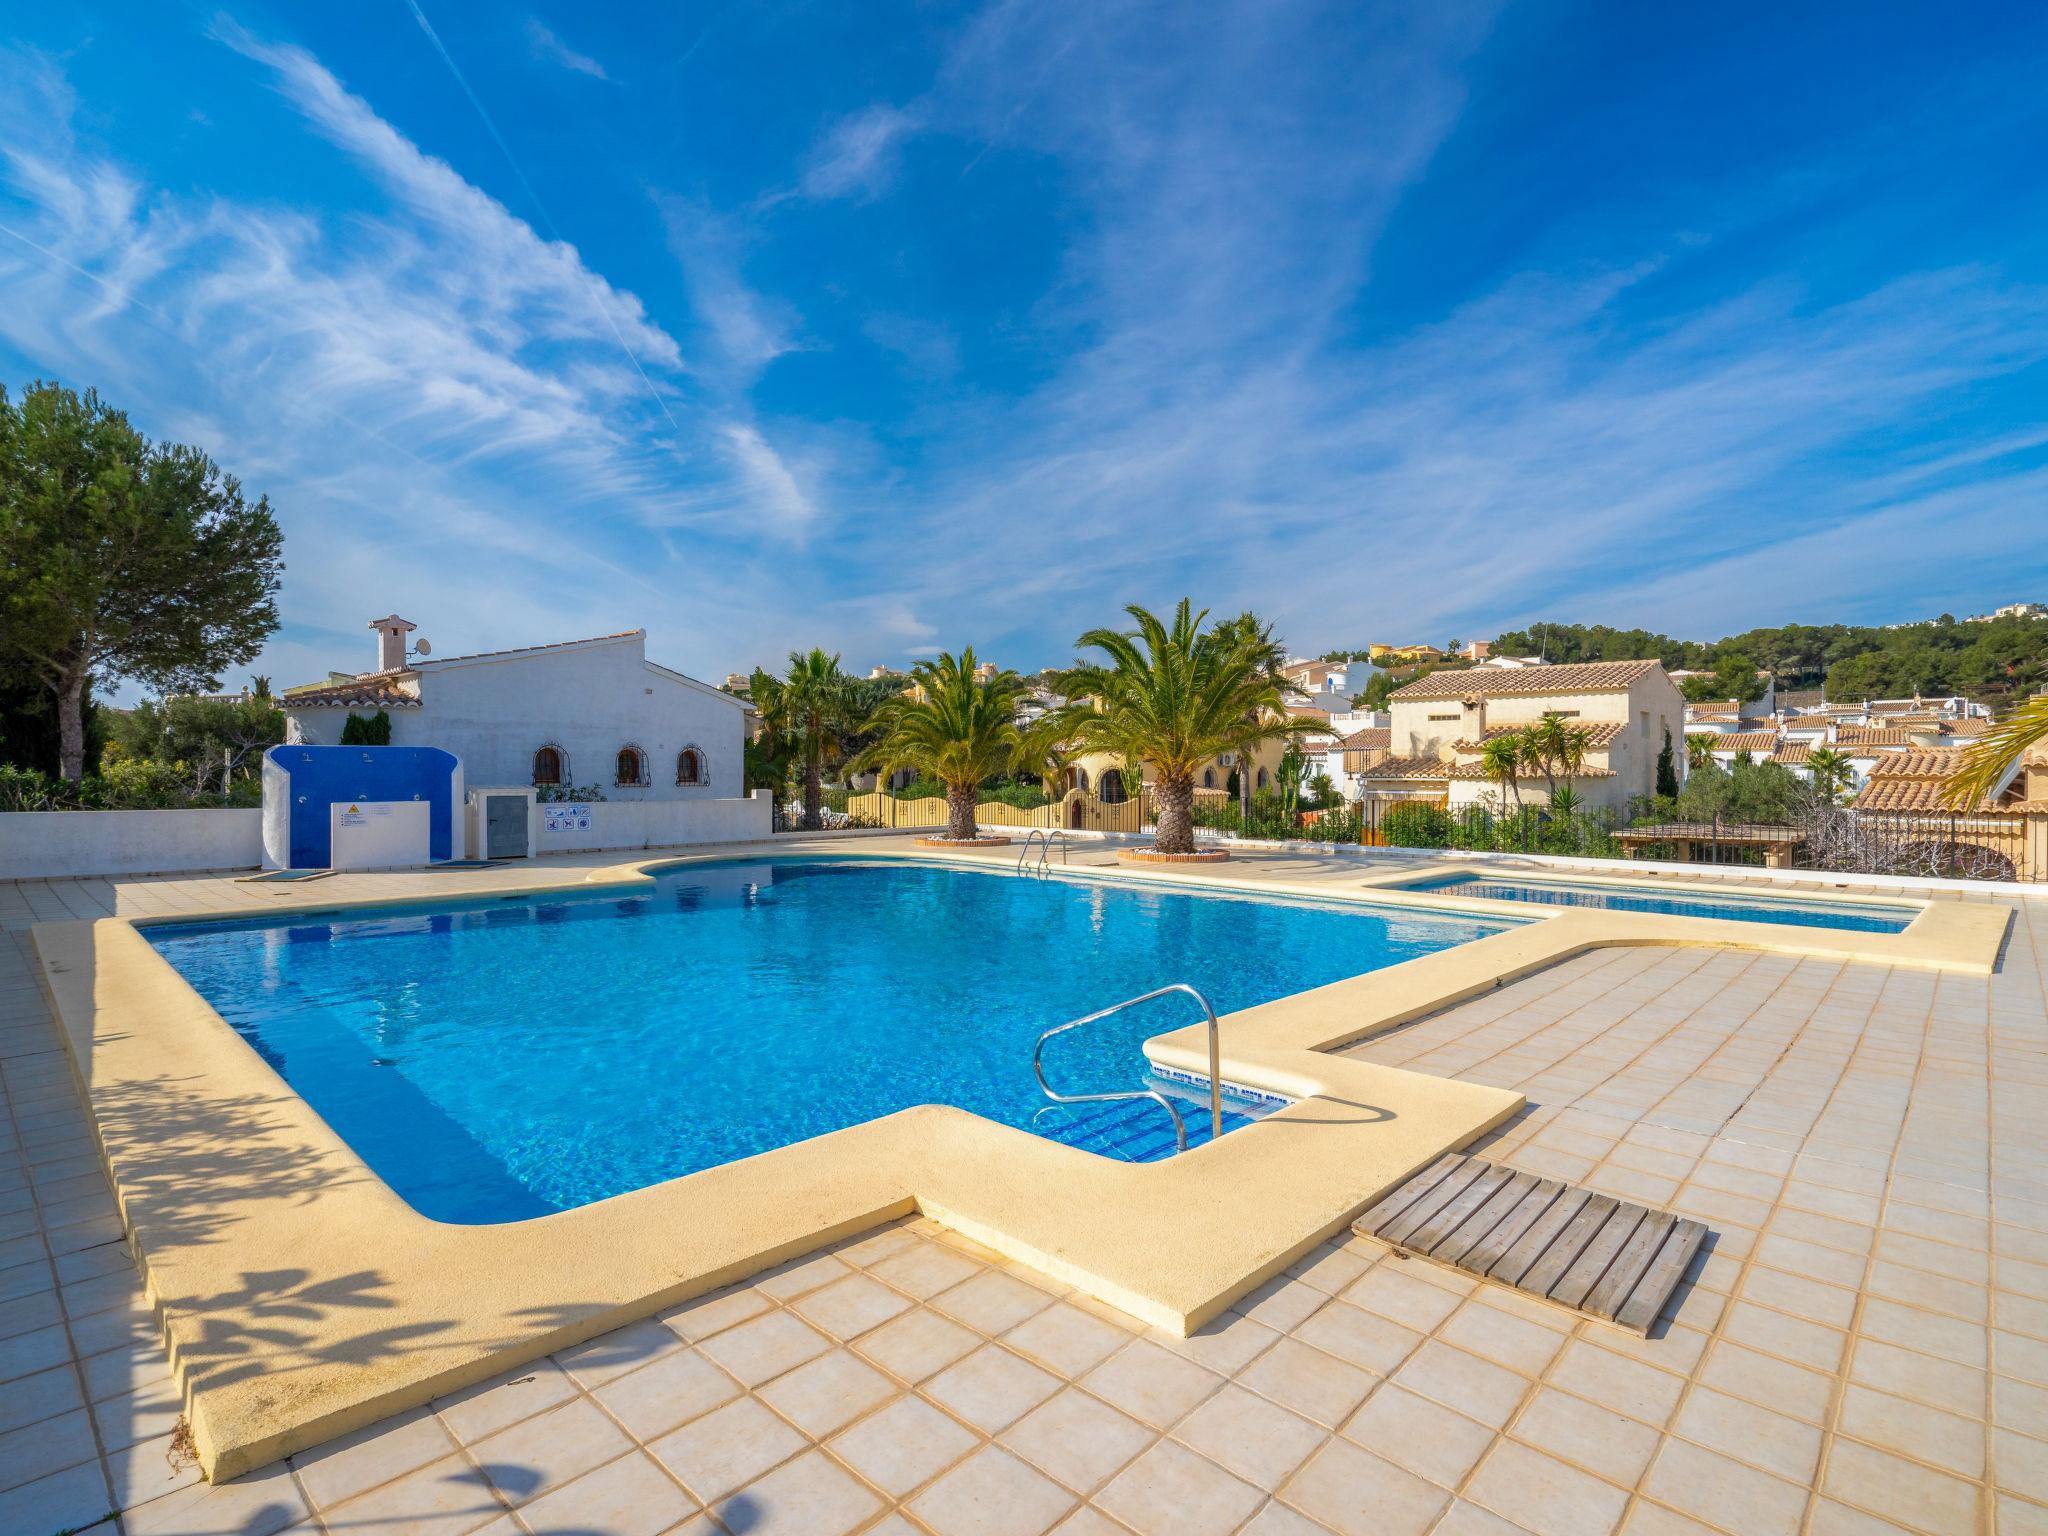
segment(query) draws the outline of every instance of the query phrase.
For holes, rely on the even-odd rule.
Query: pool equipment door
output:
[[[490,795],[485,797],[486,819],[485,858],[518,858],[528,856],[528,802],[524,797],[509,795]]]
[[[422,801],[336,801],[331,807],[331,867],[338,870],[389,868],[429,863],[430,807]]]

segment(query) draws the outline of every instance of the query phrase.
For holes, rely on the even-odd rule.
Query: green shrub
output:
[[[1444,848],[1453,846],[1454,820],[1444,808],[1426,804],[1396,804],[1388,809],[1381,821],[1381,832],[1390,847]]]
[[[387,711],[380,709],[375,715],[366,719],[352,713],[345,720],[340,737],[340,745],[371,746],[388,746],[391,741],[392,724]]]

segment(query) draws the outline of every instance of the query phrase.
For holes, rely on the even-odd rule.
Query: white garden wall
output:
[[[588,829],[549,829],[547,811],[567,807],[541,806],[537,849],[541,854],[606,850],[630,850],[768,839],[772,834],[773,795],[763,789],[750,797],[680,800],[602,801],[574,807],[590,814]]]
[[[149,874],[256,868],[262,861],[262,811],[252,808],[0,813],[0,879],[34,879],[123,874]]]

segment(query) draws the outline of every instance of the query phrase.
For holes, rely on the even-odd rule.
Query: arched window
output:
[[[560,748],[553,745],[544,745],[536,751],[533,758],[532,781],[535,786],[551,786],[563,784],[566,779],[564,754]]]
[[[1122,804],[1127,798],[1120,770],[1116,769],[1108,769],[1103,772],[1098,783],[1098,796],[1106,804]]]
[[[1077,767],[1075,771],[1076,779],[1076,787],[1082,791],[1087,791],[1089,787],[1089,779],[1085,769]]]
[[[645,754],[638,747],[628,746],[619,749],[616,762],[616,783],[621,786],[632,786],[643,785],[647,782]]]
[[[1215,789],[1215,773],[1213,768],[1205,768],[1203,774],[1203,788]]]
[[[1268,786],[1269,779],[1268,770],[1262,767],[1257,770],[1255,783],[1257,788],[1263,789]]]
[[[706,780],[703,755],[696,747],[686,747],[678,754],[676,776],[676,784],[684,786],[695,786],[703,784]]]

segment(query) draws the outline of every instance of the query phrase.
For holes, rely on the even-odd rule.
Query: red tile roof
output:
[[[422,703],[416,695],[398,686],[392,674],[380,674],[343,683],[287,691],[278,701],[279,707],[287,711],[302,708],[420,708]]]
[[[1462,697],[1466,695],[1481,697],[1544,695],[1624,690],[1649,672],[1661,670],[1661,663],[1653,659],[1517,668],[1482,667],[1435,672],[1412,682],[1390,695],[1394,700]]]
[[[1589,748],[1604,749],[1627,727],[1624,722],[1586,722],[1566,721],[1567,724],[1575,725],[1587,735]],[[1482,741],[1489,741],[1528,730],[1534,722],[1519,722],[1508,724],[1489,725],[1484,732]],[[1462,752],[1479,752],[1483,744],[1467,739],[1454,744],[1455,750]]]

